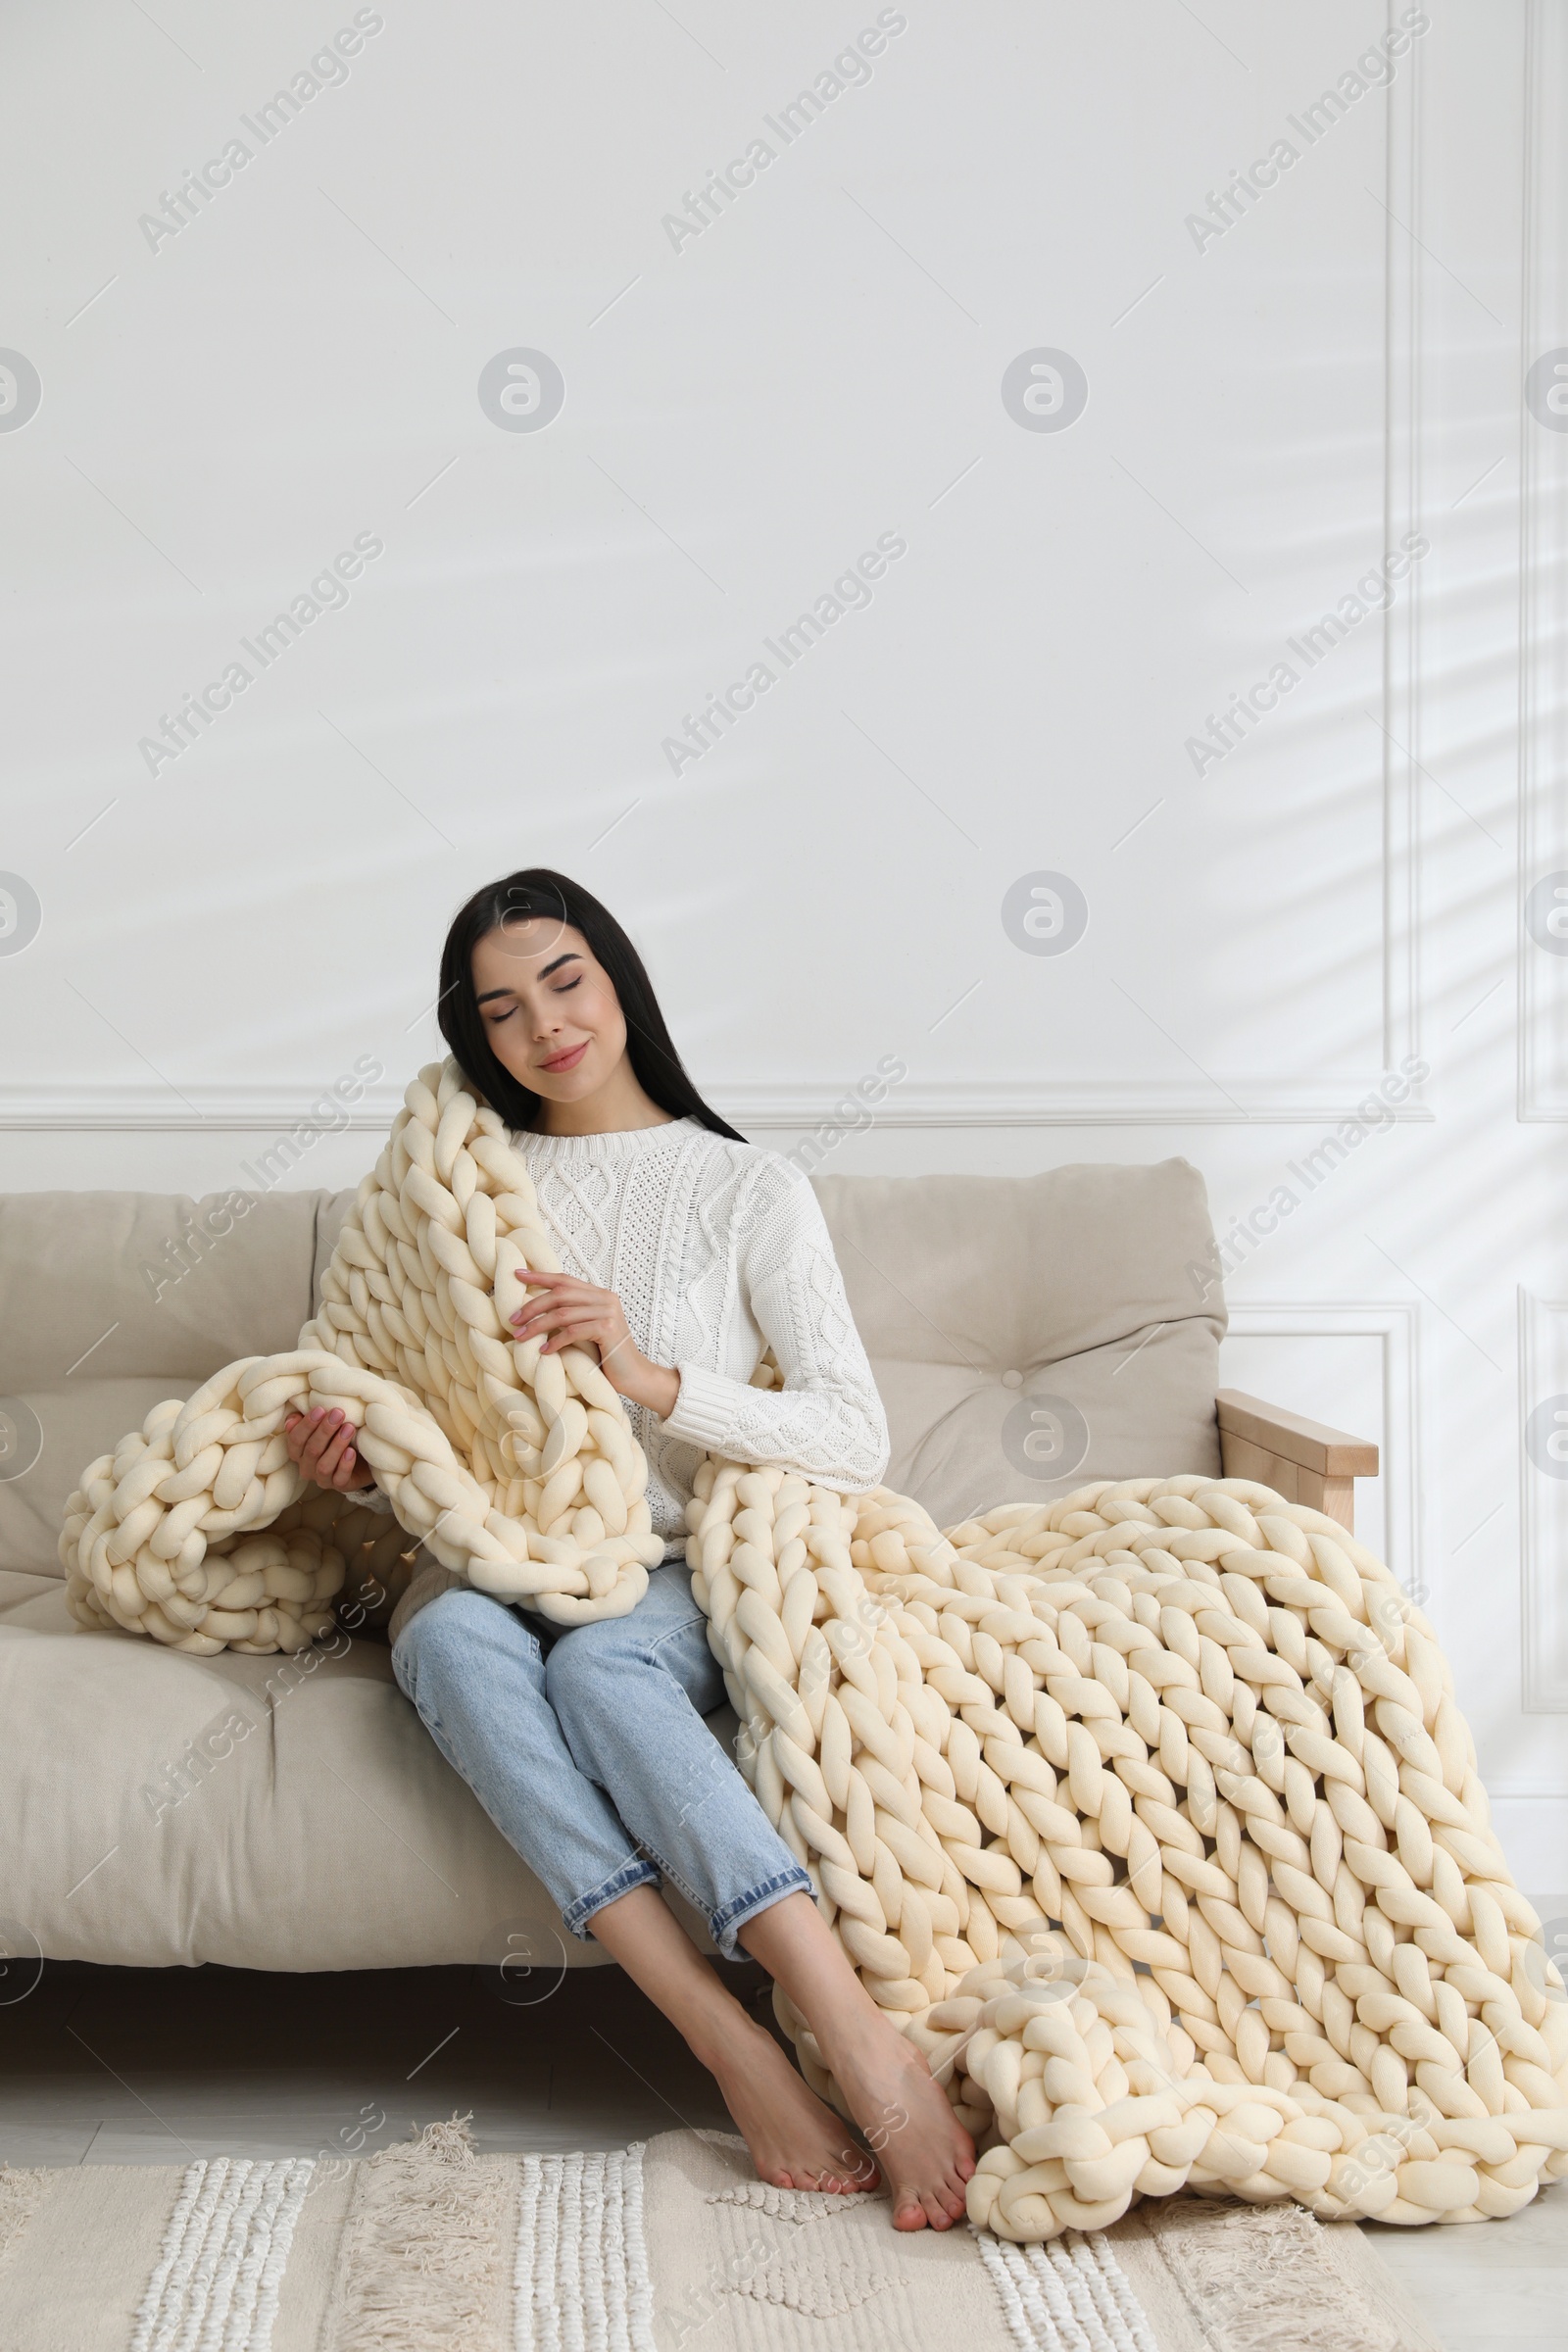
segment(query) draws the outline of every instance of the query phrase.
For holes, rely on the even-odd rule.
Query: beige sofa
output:
[[[225,1653],[197,1660],[124,1634],[75,1631],[67,1612],[56,1545],[64,1502],[83,1467],[167,1396],[182,1396],[228,1359],[290,1348],[315,1299],[350,1192],[189,1197],[102,1192],[0,1196],[0,1880],[2,1931],[20,1952],[138,1965],[221,1963],[285,1971],[532,1959],[544,1968],[599,1956],[566,1935],[547,1895],[440,1756],[393,1681],[385,1639],[345,1637],[298,1661]],[[1215,1389],[1224,1315],[1201,1177],[1175,1158],[1152,1166],[1070,1166],[1027,1179],[820,1177],[817,1189],[887,1408],[893,1445],[888,1483],[920,1497],[943,1525],[994,1501],[1048,1498],[1092,1477],[1191,1472],[1257,1477],[1348,1522],[1352,1478],[1376,1470],[1376,1448]]]

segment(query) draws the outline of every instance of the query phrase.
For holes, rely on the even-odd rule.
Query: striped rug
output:
[[[130,2341],[130,2352],[180,2352],[187,2344],[265,2345],[270,2342],[294,2230],[315,2168],[309,2159],[268,2163],[220,2157],[193,2162],[184,2174]]]
[[[894,2233],[885,2198],[779,2191],[755,2180],[741,2141],[684,2131],[618,2151],[565,2155],[480,2155],[458,2119],[364,2161],[204,2159],[185,2166],[0,2171],[0,2352],[1435,2352],[1373,2250],[1352,2226],[1322,2227],[1297,2206],[1254,2208],[1189,2197],[1139,2207],[1111,2231],[1022,2249],[971,2231]]]

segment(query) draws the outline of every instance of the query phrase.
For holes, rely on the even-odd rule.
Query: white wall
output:
[[[347,0],[267,10],[93,1],[12,13],[0,155],[15,234],[1,342],[37,370],[41,403],[20,430],[0,431],[0,502],[18,686],[9,709],[1,866],[36,893],[41,928],[0,940],[0,1182],[202,1190],[235,1182],[322,1088],[371,1054],[384,1068],[353,1129],[316,1144],[295,1179],[352,1183],[371,1158],[409,1074],[436,1052],[434,959],[451,910],[480,880],[544,860],[602,894],[635,930],[700,1083],[749,1131],[787,1144],[886,1054],[909,1076],[830,1162],[847,1170],[1022,1170],[1184,1152],[1205,1170],[1219,1225],[1298,1197],[1238,1262],[1226,1377],[1377,1438],[1386,1467],[1365,1522],[1427,1595],[1455,1662],[1500,1823],[1525,1885],[1568,1888],[1568,1485],[1534,1468],[1522,1443],[1528,1415],[1568,1388],[1568,1256],[1561,1219],[1568,962],[1523,926],[1527,894],[1567,863],[1561,628],[1568,439],[1524,401],[1525,370],[1568,338],[1561,165],[1568,43],[1553,0],[1464,0],[1387,20],[1373,0],[1309,9],[907,3],[878,55],[787,144],[778,112],[879,18],[876,7],[382,2],[346,76],[262,144],[244,119],[355,20]],[[562,412],[542,430],[502,430],[480,405],[480,372],[500,354],[540,351],[560,368]],[[766,649],[880,534],[898,537],[869,600],[786,670]],[[1004,372],[1042,347],[1071,354],[1088,407],[1064,430],[1027,430],[1004,403]],[[267,670],[240,648],[361,533],[384,550]],[[1023,878],[1068,875],[1089,915],[1062,954],[1024,953],[1003,919]],[[1302,110],[1338,84],[1390,21],[1419,17],[1391,83],[1348,102],[1308,143]],[[1318,662],[1290,649],[1412,535],[1429,552]],[[1298,1173],[1388,1075],[1414,1058],[1431,1074],[1319,1184]],[[254,674],[177,759],[140,747],[191,693],[239,658]],[[777,674],[700,758],[670,758],[685,716],[761,659]],[[671,233],[664,216],[759,136],[775,151],[700,234]],[[1189,739],[1283,660],[1298,673],[1276,707],[1221,759]],[[252,154],[175,234],[142,224],[187,172],[240,136]],[[1298,152],[1222,235],[1193,227],[1211,193],[1284,138]]]

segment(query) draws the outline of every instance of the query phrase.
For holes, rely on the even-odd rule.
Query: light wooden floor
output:
[[[1558,2182],[1510,2219],[1482,2225],[1406,2230],[1364,2225],[1366,2231],[1438,2340],[1451,2352],[1568,2352],[1568,2182]]]
[[[142,1971],[50,1963],[30,1993],[14,1962],[0,1984],[0,2161],[20,2166],[185,2162],[196,2156],[371,2153],[432,2121],[468,2113],[481,2150],[543,2151],[612,2147],[681,2126],[733,2129],[711,2082],[674,2033],[615,1968],[582,1970],[503,1990],[495,1972],[464,1969],[288,1977],[218,1969]],[[1371,2227],[1369,2234],[1447,2352],[1568,2352],[1568,2183],[1561,2183],[1506,2224],[1405,2231]],[[770,2023],[762,1973],[749,1963],[724,1979]]]

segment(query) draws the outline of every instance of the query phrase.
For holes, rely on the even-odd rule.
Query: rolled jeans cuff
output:
[[[633,1854],[598,1886],[578,1898],[562,1911],[564,1924],[579,1940],[590,1941],[588,1922],[597,1911],[642,1884],[660,1885],[660,1873],[641,1855]]]
[[[712,1915],[710,1924],[710,1933],[721,1956],[732,1960],[746,1955],[737,1952],[737,1931],[760,1912],[797,1890],[812,1894],[811,1883],[805,1869],[796,1864],[788,1871],[776,1875],[734,1899]]]

